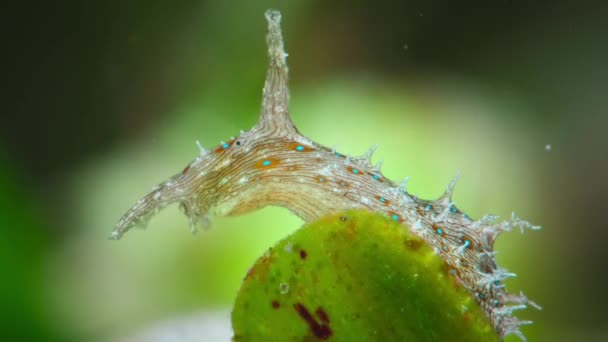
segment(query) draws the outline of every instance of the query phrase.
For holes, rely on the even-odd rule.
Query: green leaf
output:
[[[500,341],[488,320],[468,292],[458,284],[443,261],[419,238],[409,233],[404,226],[385,217],[367,212],[350,211],[326,217],[305,226],[273,247],[255,263],[246,276],[234,304],[232,319],[235,341],[315,341],[320,340],[343,341]]]

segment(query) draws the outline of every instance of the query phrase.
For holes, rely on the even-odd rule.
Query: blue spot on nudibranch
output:
[[[383,197],[381,197],[379,198],[380,202],[385,203],[386,201],[387,200]]]
[[[425,207],[426,212],[427,211],[430,211],[432,209],[432,205],[431,204],[427,204]]]
[[[335,155],[339,157],[344,157],[344,155],[338,152],[335,152]]]
[[[494,283],[495,286],[499,286],[500,285],[500,281],[499,280],[495,280]]]
[[[359,170],[355,168],[353,168],[351,169],[352,173],[357,174],[359,173]]]
[[[263,166],[267,166],[271,165],[271,161],[269,160],[264,160],[262,164]]]
[[[439,228],[436,230],[437,234],[441,236],[443,234],[443,230],[440,228]]]
[[[229,143],[224,143],[222,146],[223,149],[226,149],[231,146],[230,145]]]
[[[345,181],[341,181],[340,184],[342,186],[346,186],[346,182]]]
[[[465,249],[469,247],[471,243],[470,244],[470,240],[466,239],[468,240],[464,240],[464,247]]]
[[[305,148],[303,147],[305,146],[299,145],[295,148],[297,151],[304,151]]]
[[[399,215],[395,214],[394,213],[391,217],[393,220],[398,221],[399,219]]]
[[[373,177],[375,180],[379,180],[381,178],[376,174],[374,174]]]
[[[459,211],[455,206],[451,205],[450,207],[450,211],[453,213],[459,213]]]
[[[466,219],[471,220],[472,220],[470,216],[469,215],[465,213],[464,216]]]

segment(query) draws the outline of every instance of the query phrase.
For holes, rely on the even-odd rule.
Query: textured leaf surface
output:
[[[307,225],[277,244],[256,262],[245,278],[234,305],[232,316],[235,341],[315,341],[320,340],[341,341],[499,341],[498,337],[488,320],[468,292],[456,282],[445,263],[419,238],[409,233],[403,225],[379,215],[360,211],[349,211],[341,214],[329,216]]]

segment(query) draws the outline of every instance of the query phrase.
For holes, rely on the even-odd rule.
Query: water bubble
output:
[[[279,290],[281,294],[287,294],[289,291],[289,284],[285,283],[280,283],[279,286]]]
[[[545,150],[550,151],[551,151],[552,147],[551,144],[546,144],[545,146]]]

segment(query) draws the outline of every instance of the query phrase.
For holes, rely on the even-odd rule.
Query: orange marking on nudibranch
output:
[[[190,167],[192,166],[188,165],[183,169],[182,174],[186,174],[190,169]]]
[[[381,183],[385,182],[384,181],[384,178],[376,173],[369,172],[367,173],[371,176],[377,181]]]
[[[383,205],[387,206],[389,205],[391,201],[385,198],[386,197],[379,196],[375,196],[377,200],[381,202]]]
[[[300,152],[310,152],[315,150],[309,146],[301,144],[297,142],[293,142],[288,145],[288,149],[293,151]]]
[[[444,232],[443,228],[440,226],[436,224],[433,224],[432,227],[435,232],[440,236],[443,236]]]
[[[222,152],[230,148],[233,144],[235,140],[234,139],[224,143],[223,143],[213,151],[217,153]]]
[[[462,247],[463,245],[464,249],[470,248],[474,248],[473,239],[468,236],[464,235],[461,239]]]
[[[361,175],[362,173],[363,172],[359,169],[355,167],[348,167],[349,172],[353,173],[354,174]]]
[[[393,211],[392,211],[388,213],[388,214],[391,219],[395,221],[402,222],[403,220],[401,216],[397,213]]]
[[[277,167],[281,162],[279,159],[275,158],[264,158],[266,159],[262,159],[257,162],[256,161],[255,168],[258,169],[268,169]]]

